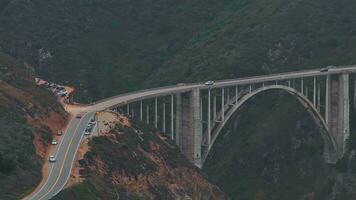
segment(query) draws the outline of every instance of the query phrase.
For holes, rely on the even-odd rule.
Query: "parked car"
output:
[[[83,117],[82,116],[81,114],[77,114],[76,117],[77,118],[79,119]]]
[[[54,155],[50,155],[49,160],[49,162],[55,162],[56,160],[55,156]]]
[[[211,80],[210,81],[206,81],[204,84],[208,86],[214,85],[215,82]]]
[[[61,130],[60,129],[57,133],[58,137],[59,136],[63,135],[63,131]]]
[[[52,140],[51,144],[53,145],[57,145],[58,144],[56,140]]]

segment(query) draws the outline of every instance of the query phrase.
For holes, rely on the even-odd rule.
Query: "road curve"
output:
[[[164,96],[189,91],[195,88],[203,89],[208,87],[201,83],[194,83],[181,86],[174,86],[148,89],[120,95],[102,100],[88,107],[87,112],[83,113],[83,117],[80,119],[74,118],[71,120],[69,125],[56,152],[56,162],[51,164],[50,165],[50,171],[45,183],[41,187],[38,191],[25,198],[31,200],[46,200],[51,198],[62,190],[68,180],[74,159],[85,129],[90,119],[94,116],[95,112],[107,109],[113,107],[113,106],[150,98],[158,96]],[[306,77],[320,76],[328,74],[335,74],[347,72],[350,73],[356,73],[356,66],[347,66],[330,69],[328,72],[321,72],[320,69],[308,70],[260,76],[246,78],[223,80],[218,81],[212,86],[208,86],[215,88],[237,85],[249,84],[273,81],[285,80]]]

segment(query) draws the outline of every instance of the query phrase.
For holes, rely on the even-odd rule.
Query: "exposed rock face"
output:
[[[83,168],[81,173],[86,179],[83,183],[68,189],[58,195],[56,199],[62,199],[73,198],[78,192],[78,187],[91,187],[95,188],[97,197],[104,199],[160,199],[164,200],[173,199],[200,199],[204,200],[213,199],[219,200],[228,199],[226,195],[216,186],[212,184],[201,174],[197,168],[193,165],[181,154],[176,146],[165,138],[147,128],[137,128],[132,121],[130,127],[122,124],[117,124],[116,127],[104,136],[95,137],[89,142],[90,150],[80,162]],[[106,184],[98,186],[103,183]]]

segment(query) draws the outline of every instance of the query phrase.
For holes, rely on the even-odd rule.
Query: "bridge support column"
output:
[[[163,103],[162,114],[162,132],[165,133],[166,133],[166,107],[165,103]]]
[[[174,140],[174,95],[171,95],[171,139]]]
[[[222,109],[221,114],[221,121],[224,121],[225,113],[225,99],[224,88],[222,88],[222,99],[221,104],[222,108],[221,111]]]
[[[156,96],[155,101],[155,128],[159,127],[158,126],[158,102],[156,101],[158,101]]]
[[[313,80],[313,104],[316,108],[316,93],[317,95],[316,86],[316,77],[314,77]]]
[[[149,105],[147,105],[146,108],[146,123],[149,124],[150,123],[149,114]]]
[[[183,154],[192,162],[197,166],[201,168],[201,153],[202,131],[202,119],[200,111],[200,89],[195,89],[189,93],[177,94],[176,113],[176,142]]]
[[[216,118],[216,101],[217,103],[216,95],[214,95],[213,102],[213,119],[215,123],[217,119]]]
[[[211,91],[209,88],[208,93],[208,114],[207,127],[208,125],[207,130],[207,145],[209,146],[211,142]]]
[[[337,146],[338,159],[342,158],[347,149],[347,142],[349,138],[349,116],[350,112],[349,107],[349,74],[345,73],[338,75],[328,75],[327,82],[326,87],[327,85],[326,106],[326,121],[329,129],[329,133],[333,136]]]
[[[237,106],[238,100],[238,86],[239,85],[235,86],[235,103]],[[263,82],[263,84],[264,84],[264,83]]]
[[[144,102],[140,101],[140,121],[144,120],[143,119],[143,103]]]

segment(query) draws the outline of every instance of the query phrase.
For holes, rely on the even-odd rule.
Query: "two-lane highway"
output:
[[[95,112],[107,109],[118,105],[122,105],[127,103],[150,98],[155,97],[168,95],[190,91],[195,88],[204,89],[208,87],[203,83],[194,83],[181,86],[174,86],[148,89],[120,95],[103,100],[87,107],[86,113],[83,113],[83,117],[81,119],[73,118],[66,132],[62,137],[62,141],[56,153],[56,162],[52,164],[51,169],[46,181],[37,192],[30,195],[27,199],[34,200],[46,200],[51,198],[63,189],[70,175],[71,168],[84,131],[90,119],[93,117]],[[259,76],[244,78],[224,80],[217,81],[213,86],[208,86],[214,88],[238,85],[259,83],[272,81],[289,80],[296,78],[301,78],[322,76],[328,74],[335,74],[347,72],[356,73],[356,66],[346,66],[344,67],[333,68],[322,72],[321,69],[307,70],[292,72],[268,75]]]
[[[50,171],[46,181],[39,190],[31,195],[28,199],[31,200],[44,200],[49,199],[55,195],[62,190],[66,183],[69,177],[75,155],[88,122],[94,115],[93,113],[85,113],[81,119],[75,118],[72,119],[64,135],[62,136],[61,141],[56,153],[56,162],[51,164]]]

